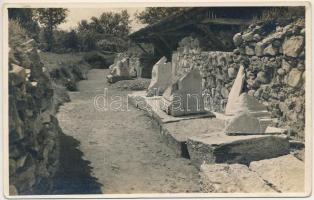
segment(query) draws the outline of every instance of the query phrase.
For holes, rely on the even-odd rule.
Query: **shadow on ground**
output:
[[[101,188],[102,184],[98,183],[97,179],[91,176],[92,167],[89,166],[90,162],[82,159],[83,153],[79,150],[77,148],[81,143],[73,137],[62,134],[60,138],[61,151],[60,154],[60,166],[55,178],[55,182],[53,192],[55,194],[98,194],[102,193]]]

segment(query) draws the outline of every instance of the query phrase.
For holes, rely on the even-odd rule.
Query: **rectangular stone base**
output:
[[[178,117],[169,116],[159,108],[159,102],[161,97],[146,97],[146,91],[133,92],[128,97],[130,102],[138,108],[143,110],[151,117],[152,117],[160,129],[160,131],[166,143],[175,150],[178,156],[189,158],[197,167],[205,161],[207,163],[238,163],[247,164],[253,161],[281,156],[289,152],[289,142],[285,135],[273,135],[269,134],[265,135],[251,135],[229,136],[223,132],[229,117],[217,114],[217,118],[213,118],[214,115],[210,112],[200,115],[193,115]]]
[[[138,91],[136,92],[131,93],[133,94],[128,94],[128,101],[136,107],[145,111],[152,117],[160,123],[167,123],[176,122],[184,120],[194,119],[201,118],[208,118],[215,117],[215,116],[212,112],[207,111],[201,114],[193,114],[184,116],[180,116],[176,117],[169,115],[162,110],[160,108],[160,103],[162,96],[146,97],[146,91]]]
[[[199,136],[188,137],[187,146],[188,150],[192,163],[199,167],[203,162],[208,163],[235,163],[248,164],[252,161],[254,161],[276,157],[290,153],[289,152],[289,141],[285,135],[256,135],[234,136],[229,136],[222,132],[213,132],[211,133],[203,134]]]
[[[224,122],[220,120],[216,120],[211,112],[207,111],[206,113],[202,114],[184,116],[176,117],[168,115],[160,109],[159,104],[161,98],[160,96],[150,97],[146,97],[146,91],[138,91],[128,95],[128,101],[136,107],[145,111],[147,115],[153,118],[159,128],[164,140],[170,147],[174,149],[178,156],[189,158],[189,155],[187,151],[186,141],[188,136],[198,135],[202,133],[207,130],[206,127],[211,126],[217,131],[217,127],[223,128]],[[213,120],[216,122],[211,123],[209,122]],[[197,131],[199,128],[202,130]],[[221,125],[217,126],[217,123]]]

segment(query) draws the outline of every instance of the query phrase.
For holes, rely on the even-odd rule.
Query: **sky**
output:
[[[110,12],[108,11],[117,12],[121,12],[121,10],[126,9],[128,12],[130,16],[131,22],[131,32],[133,32],[145,26],[145,25],[141,24],[137,22],[134,16],[137,11],[140,12],[144,10],[146,8],[142,7],[134,7],[122,8],[108,7],[106,8],[68,8],[69,12],[68,11],[67,21],[64,23],[59,25],[58,28],[64,30],[68,30],[77,26],[78,22],[79,22],[84,19],[89,20],[92,16],[98,17],[104,12]]]

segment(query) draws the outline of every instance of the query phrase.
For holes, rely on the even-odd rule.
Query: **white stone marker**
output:
[[[166,57],[162,57],[154,66],[152,72],[152,78],[149,86],[147,91],[147,95],[148,97],[155,96],[161,96],[169,85],[170,85],[172,76],[171,70],[172,71],[170,62],[165,62],[167,61]]]
[[[160,108],[170,115],[175,116],[181,116],[185,115],[194,114],[204,113],[204,104],[203,102],[201,85],[202,79],[199,69],[194,69],[184,75],[176,81],[169,86],[164,93],[160,103]]]
[[[236,112],[237,107],[236,103],[242,91],[245,77],[244,71],[244,67],[241,65],[237,74],[237,76],[232,87],[228,97],[228,101],[226,106],[225,113],[227,115],[234,115]]]

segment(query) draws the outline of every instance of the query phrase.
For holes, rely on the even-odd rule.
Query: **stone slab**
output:
[[[286,129],[275,127],[268,126],[265,131],[266,134],[285,134],[287,133],[287,129]]]
[[[144,91],[136,91],[131,94],[127,95],[130,102],[131,103],[136,107],[145,111],[152,117],[160,123],[167,123],[176,122],[184,120],[194,119],[201,118],[208,118],[215,117],[215,115],[209,111],[207,111],[203,112],[205,113],[182,116],[175,117],[167,114],[163,111],[160,108],[159,104],[162,97],[160,96],[150,97],[146,97],[146,92]]]
[[[189,137],[195,136],[199,136],[203,134],[205,134],[209,132],[215,132],[220,130],[223,129],[224,125],[225,122],[217,119],[215,118],[201,118],[197,119],[183,120],[178,122],[172,123],[167,123],[162,125],[161,128],[161,132],[166,141],[169,145],[170,146],[174,148],[178,155],[185,155],[182,157],[186,157],[190,158],[190,156],[187,147],[187,141]]]
[[[205,113],[204,106],[202,94],[202,77],[200,73],[199,69],[193,69],[177,79],[172,81],[172,82],[167,88],[164,93],[160,102],[160,108],[169,115],[176,116],[174,117],[183,116],[197,114],[201,114]]]
[[[215,119],[213,114],[177,117],[169,116],[158,108],[158,103],[161,97],[146,97],[146,91],[138,91],[128,95],[129,101],[138,108],[144,110],[149,116],[153,118],[156,123],[159,127],[162,135],[166,143],[177,152],[177,155],[190,158],[195,165],[198,166],[204,161],[208,163],[242,163],[246,164],[254,160],[258,160],[280,156],[289,152],[289,143],[285,135],[253,135],[231,136],[226,135],[223,131],[226,125],[227,119],[231,116],[219,115],[219,113],[215,113],[216,117],[221,116]]]
[[[271,188],[261,177],[259,177],[257,173],[250,171],[246,165],[236,164],[204,164],[200,166],[201,189],[203,192],[218,193],[276,193],[276,191]]]
[[[136,107],[145,111],[148,115],[154,119],[156,125],[160,128],[160,132],[164,140],[170,147],[174,149],[178,156],[189,158],[187,150],[186,143],[188,136],[190,136],[202,134],[208,131],[216,131],[222,129],[224,126],[225,121],[215,119],[213,114],[211,112],[207,112],[204,114],[191,115],[178,117],[175,117],[168,115],[160,109],[158,105],[161,97],[146,97],[146,91],[138,91],[128,95],[129,102]]]
[[[252,135],[261,134],[265,132],[266,127],[261,126],[260,122],[259,122],[258,118],[255,117],[248,112],[242,112],[238,114],[233,118],[233,119],[229,121],[224,131],[226,134],[231,135]]]
[[[253,171],[257,173],[260,177],[272,185],[277,190],[281,192],[287,193],[291,192],[296,193],[304,193],[304,185],[305,181],[304,179],[305,167],[304,163],[292,155],[291,154],[283,156],[266,160],[257,161],[251,162],[249,168]]]
[[[219,131],[215,132],[211,132],[197,136],[192,136],[188,137],[187,144],[188,151],[191,159],[192,163],[199,167],[203,162],[208,163],[236,163],[247,164],[253,161],[271,158],[281,156],[289,153],[289,141],[285,135],[250,135],[230,136],[226,135],[223,131]]]

